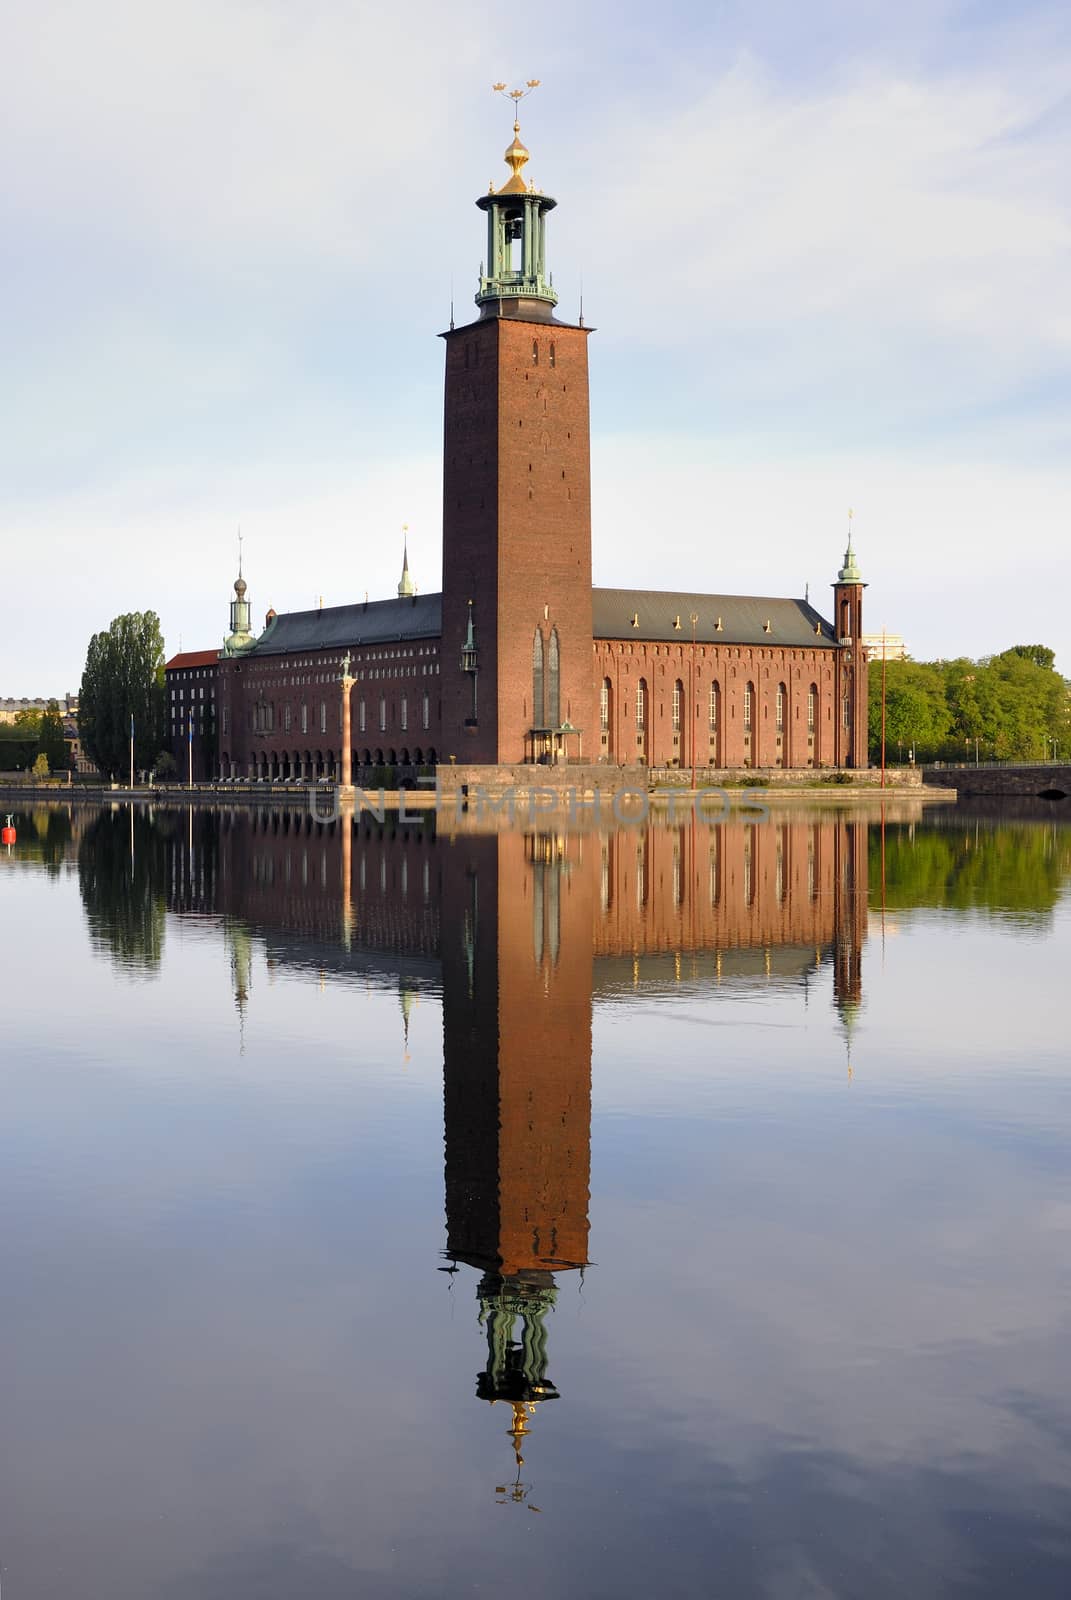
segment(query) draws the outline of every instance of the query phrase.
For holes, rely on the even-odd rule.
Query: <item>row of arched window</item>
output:
[[[637,729],[644,729],[647,724],[649,697],[646,679],[642,678],[636,682],[633,701]],[[708,725],[712,733],[717,731],[721,720],[721,686],[713,681],[709,687],[707,702]],[[600,694],[600,727],[605,732],[610,728],[613,687],[610,678],[603,678]],[[672,692],[672,726],[674,732],[680,732],[682,724],[682,709],[686,702],[684,680],[676,679]],[[775,700],[775,722],[778,732],[784,731],[789,691],[784,683],[778,683]],[[743,689],[743,722],[745,733],[752,729],[755,686],[750,680]],[[818,693],[817,685],[812,683],[807,692],[807,729],[812,733],[816,725]],[[537,649],[541,651],[541,636],[537,634]]]

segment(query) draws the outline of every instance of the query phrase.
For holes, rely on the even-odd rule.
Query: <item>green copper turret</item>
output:
[[[530,154],[519,138],[519,124],[514,122],[514,139],[503,157],[511,170],[511,176],[497,192],[491,184],[488,194],[479,198],[477,205],[487,213],[488,231],[486,271],[482,264],[479,287],[475,300],[483,317],[517,317],[523,320],[550,321],[558,299],[546,267],[545,216],[557,203],[525,182],[522,172]]]

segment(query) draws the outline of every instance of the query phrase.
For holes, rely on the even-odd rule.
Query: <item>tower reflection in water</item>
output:
[[[861,1001],[861,952],[866,933],[868,824],[861,820],[767,821],[562,833],[521,831],[436,833],[432,818],[420,827],[383,826],[364,816],[320,825],[304,814],[237,812],[169,830],[168,909],[225,914],[237,1006],[244,1017],[253,981],[253,951],[259,938],[270,966],[314,969],[321,982],[359,977],[397,987],[404,1020],[416,993],[441,987],[444,1031],[446,1271],[475,1270],[477,1316],[487,1345],[475,1395],[510,1407],[515,1476],[498,1496],[524,1502],[523,1448],[538,1407],[561,1396],[550,1365],[549,1337],[559,1280],[588,1265],[593,1006],[654,988],[685,987],[696,995],[768,986],[806,990],[817,971],[832,967],[833,997],[848,1036]]]

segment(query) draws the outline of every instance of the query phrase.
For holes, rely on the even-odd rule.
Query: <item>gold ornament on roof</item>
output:
[[[513,126],[514,139],[504,154],[504,160],[511,170],[511,176],[496,193],[502,194],[523,194],[534,191],[534,185],[525,181],[522,172],[530,157],[530,153],[520,139],[519,122],[516,118],[516,110],[520,102],[540,85],[540,79],[527,80],[524,87],[509,90],[503,82],[492,84],[493,91],[512,101],[515,109],[515,120]]]

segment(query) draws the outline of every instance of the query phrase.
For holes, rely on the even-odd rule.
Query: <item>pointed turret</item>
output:
[[[251,604],[247,599],[247,586],[242,573],[242,561],[240,552],[239,557],[239,571],[233,587],[235,597],[230,606],[230,632],[224,641],[223,652],[226,656],[239,654],[252,647],[256,642],[251,630]]]
[[[398,598],[412,598],[416,592],[409,570],[407,546],[407,529],[403,545],[403,564],[401,576],[397,589]]]

